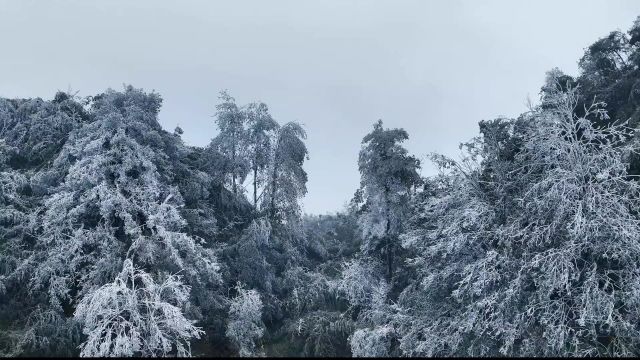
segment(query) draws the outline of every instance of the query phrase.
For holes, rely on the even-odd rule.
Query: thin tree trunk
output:
[[[233,179],[233,191],[234,195],[237,195],[236,178],[235,169],[232,175]]]
[[[257,166],[254,166],[253,188],[254,198],[254,207],[257,211],[257,175],[258,171]]]
[[[385,186],[385,194],[386,216],[387,218],[385,235],[387,244],[386,243],[387,251],[387,279],[390,283],[392,278],[393,266],[393,252],[392,241],[390,233],[390,217],[389,215],[390,209],[388,197],[389,190],[387,186]]]
[[[389,282],[391,281],[393,273],[393,249],[391,236],[388,234],[390,226],[389,227],[389,222],[387,222],[387,233],[386,237],[387,245],[387,278]]]
[[[236,165],[237,167],[236,160],[236,140],[235,133],[232,139],[232,180],[233,182],[232,187],[234,195],[237,195],[236,174]]]
[[[272,220],[275,220],[275,200],[277,188],[277,161],[274,161],[272,177],[271,182],[271,197],[270,202],[271,200],[270,211],[270,216]]]

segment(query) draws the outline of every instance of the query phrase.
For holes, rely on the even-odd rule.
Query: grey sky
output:
[[[307,127],[310,159],[305,166],[309,174],[308,193],[304,201],[305,211],[312,213],[339,211],[358,186],[357,158],[361,139],[379,117],[387,127],[403,127],[410,133],[409,150],[421,158],[433,151],[456,156],[459,143],[477,135],[477,121],[502,116],[514,116],[525,110],[527,95],[535,101],[546,71],[556,66],[573,75],[577,70],[577,62],[586,46],[615,29],[627,30],[640,12],[640,1],[511,1],[380,1],[17,1],[0,1],[0,32],[3,36],[0,54],[0,97],[52,97],[56,90],[70,87],[86,96],[109,88],[121,89],[123,83],[158,91],[165,99],[159,122],[170,131],[178,124],[184,129],[186,143],[205,146],[215,134],[212,116],[219,89],[228,89],[241,105],[257,99],[266,102],[280,123],[296,119]],[[433,168],[425,162],[424,176],[433,172]]]

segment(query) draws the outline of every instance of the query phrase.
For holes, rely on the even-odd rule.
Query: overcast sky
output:
[[[0,0],[0,97],[42,97],[50,100],[57,90],[75,89],[82,96],[98,93],[109,87],[120,90],[123,83],[159,92],[164,100],[159,122],[170,132],[178,123],[185,131],[183,138],[188,144],[204,146],[216,133],[212,117],[219,90],[227,88],[240,104],[258,100],[266,102],[278,122],[299,121],[307,128],[310,159],[304,166],[309,174],[308,193],[304,201],[305,212],[322,213],[340,210],[359,185],[357,158],[361,140],[379,117],[387,127],[404,127],[409,133],[408,149],[423,160],[431,151],[457,156],[459,143],[478,134],[477,121],[503,116],[515,116],[526,110],[526,97],[536,100],[546,71],[555,66],[572,75],[577,73],[577,62],[586,46],[615,29],[626,31],[640,12],[640,1],[513,1],[426,1],[272,1],[10,1]],[[425,161],[423,175],[433,174],[433,167]]]

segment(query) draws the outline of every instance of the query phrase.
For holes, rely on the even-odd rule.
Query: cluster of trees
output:
[[[265,104],[252,104],[240,110],[224,92],[217,116],[220,133],[206,149],[183,145],[178,128],[173,134],[163,130],[157,120],[161,97],[129,86],[121,92],[111,91],[81,99],[59,91],[53,100],[0,100],[2,239],[0,246],[1,327],[0,342],[5,355],[191,355],[191,341],[200,338],[204,344],[221,343],[230,354],[236,341],[226,340],[225,329],[238,311],[256,311],[245,301],[237,305],[229,295],[233,290],[229,278],[264,284],[258,276],[273,276],[261,247],[268,246],[276,258],[301,230],[298,198],[305,193],[306,174],[301,167],[307,155],[303,140],[306,135],[298,123],[279,124],[270,117]],[[253,170],[254,195],[260,187],[263,193],[250,204],[239,187],[249,169]],[[282,241],[269,240],[282,233]]]
[[[351,295],[350,305],[362,307],[356,321],[356,330],[350,337],[352,355],[375,356],[397,355],[408,356],[627,356],[640,354],[638,291],[640,235],[638,168],[638,139],[634,132],[638,125],[637,91],[640,87],[640,19],[627,34],[617,31],[591,45],[579,63],[583,72],[575,79],[555,69],[549,72],[541,93],[541,103],[515,119],[498,119],[480,122],[480,136],[460,146],[465,154],[459,161],[435,154],[431,157],[441,171],[421,183],[410,181],[413,162],[404,157],[392,162],[390,146],[376,169],[403,169],[403,176],[383,175],[385,185],[404,183],[407,190],[393,193],[410,197],[408,210],[380,205],[380,192],[372,191],[371,173],[361,165],[372,147],[366,141],[360,156],[365,203],[359,208],[364,241],[359,261],[342,274],[345,281],[370,289]],[[368,255],[367,237],[377,232],[377,239],[392,239],[403,250],[403,260],[392,267],[390,260]],[[396,234],[380,214],[390,210],[402,221],[401,231]],[[421,185],[421,191],[412,193],[409,186]],[[387,138],[393,138],[393,130],[387,130]]]
[[[265,214],[273,221],[289,223],[294,223],[300,218],[300,209],[297,200],[306,193],[307,175],[302,166],[308,156],[304,141],[306,134],[301,125],[293,121],[280,126],[269,113],[267,105],[263,103],[252,103],[242,108],[237,106],[234,99],[224,90],[220,96],[221,103],[217,105],[216,122],[220,134],[210,143],[209,150],[220,155],[212,170],[218,172],[222,178],[222,183],[228,186],[236,197],[242,190],[242,186],[250,173],[252,190],[252,203],[255,210]]]
[[[437,154],[430,156],[440,172],[427,178],[419,174],[421,163],[402,146],[408,135],[403,129],[386,129],[380,120],[363,139],[358,164],[362,182],[345,210],[334,215],[302,215],[299,201],[307,189],[305,130],[297,123],[278,124],[263,102],[240,106],[222,91],[215,118],[219,133],[206,148],[184,145],[180,127],[170,134],[157,123],[161,97],[132,87],[83,98],[59,91],[52,100],[0,98],[0,355],[158,356],[284,356],[519,356],[534,355],[623,356],[640,354],[640,172],[639,140],[634,130],[640,125],[640,17],[627,33],[616,31],[586,49],[576,78],[551,69],[541,91],[540,103],[516,118],[480,121],[480,136],[460,146],[465,156],[456,160]]]

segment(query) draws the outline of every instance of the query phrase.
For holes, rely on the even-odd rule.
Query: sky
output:
[[[219,91],[226,88],[240,105],[259,100],[267,103],[274,118],[280,122],[297,121],[305,126],[310,159],[304,165],[309,175],[308,192],[303,201],[304,212],[319,214],[340,211],[359,185],[357,160],[362,138],[371,130],[374,122],[382,118],[385,127],[403,127],[411,137],[405,144],[411,153],[423,160],[423,176],[435,173],[426,156],[434,151],[455,157],[459,156],[458,144],[478,135],[478,121],[502,116],[513,117],[525,111],[528,97],[535,103],[546,72],[555,66],[571,75],[578,74],[577,62],[588,45],[616,29],[626,31],[640,13],[640,0],[569,1],[511,0],[427,1],[392,0],[252,1],[162,1],[70,1],[0,0],[0,97],[51,99],[56,91],[73,89],[81,96],[97,94],[110,87],[117,90],[126,84],[160,93],[164,100],[158,121],[170,132],[178,125],[184,130],[183,140],[190,145],[205,146],[216,134],[213,116]]]

